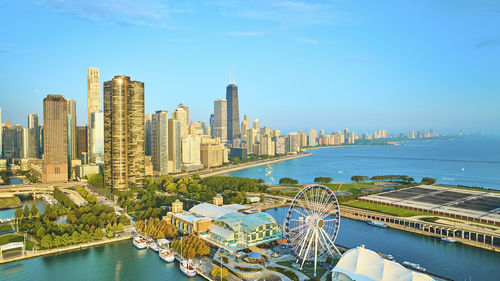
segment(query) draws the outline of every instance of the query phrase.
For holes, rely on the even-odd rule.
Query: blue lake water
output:
[[[314,178],[320,176],[331,177],[336,181],[349,182],[352,175],[363,175],[368,176],[394,174],[409,175],[419,182],[422,177],[432,177],[437,179],[437,183],[455,185],[478,186],[488,188],[500,189],[500,138],[492,137],[462,137],[449,140],[440,140],[405,142],[400,146],[346,146],[309,150],[314,155],[310,156],[232,172],[224,175],[264,179],[268,183],[275,184],[283,177],[290,177],[296,179],[301,183],[312,183]]]
[[[420,235],[389,228],[380,228],[371,226],[364,222],[345,218],[341,218],[339,233],[336,244],[351,248],[362,245],[369,249],[381,253],[393,255],[398,262],[409,261],[420,264],[430,272],[459,281],[466,280],[481,281],[493,281],[500,280],[500,253],[460,244],[450,244],[442,242],[437,238]],[[282,222],[287,211],[287,208],[278,208],[265,210],[276,219],[278,223]]]

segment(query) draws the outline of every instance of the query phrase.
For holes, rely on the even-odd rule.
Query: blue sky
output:
[[[377,128],[385,128],[393,132],[427,128],[452,132],[459,129],[500,133],[500,1],[474,0],[366,1],[348,0],[325,1],[261,0],[168,1],[94,0],[79,1],[57,0],[0,0],[0,106],[3,110],[2,119],[25,125],[28,113],[36,112],[42,115],[42,100],[48,94],[62,94],[77,101],[78,124],[86,121],[86,72],[88,67],[100,67],[101,82],[109,80],[115,75],[125,74],[146,84],[146,112],[164,109],[171,111],[181,102],[190,107],[190,118],[206,122],[213,109],[213,100],[224,97],[230,69],[234,70],[239,89],[241,118],[247,113],[251,120],[258,117],[262,125],[287,131],[312,128],[334,130],[346,127],[359,131],[371,131]]]

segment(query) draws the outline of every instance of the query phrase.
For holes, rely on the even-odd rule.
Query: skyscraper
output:
[[[104,172],[105,186],[112,189],[125,190],[131,185],[142,186],[143,184],[145,169],[145,135],[144,102],[144,82],[132,81],[129,76],[115,76],[111,81],[104,82]]]
[[[214,114],[211,114],[209,119],[210,133],[210,137],[214,137],[214,125],[215,119]]]
[[[169,129],[168,126],[169,124],[168,111],[164,110],[160,110],[151,115],[151,152],[153,168],[156,171],[160,172],[160,174],[168,174],[168,162],[169,158],[168,151],[169,153],[168,140],[168,133]]]
[[[70,99],[66,99],[68,108],[67,113],[69,114],[68,119],[68,127],[69,133],[68,138],[70,147],[69,150],[70,156],[69,154],[70,160],[78,159],[77,158],[77,130],[76,126],[77,122],[76,111],[76,103],[75,101]]]
[[[241,123],[241,139],[245,139],[246,137],[246,133],[249,127],[249,119],[247,115],[244,115],[244,118]]]
[[[102,111],[97,112],[92,112],[90,116],[90,120],[88,132],[89,134],[88,138],[89,142],[87,146],[90,163],[102,163],[104,160],[104,115]]]
[[[87,135],[88,131],[87,126],[77,126],[77,153],[76,158],[81,160],[83,158],[81,157],[83,152],[88,152],[88,142],[87,144],[88,137]]]
[[[253,121],[253,128],[257,130],[258,132],[260,128],[260,124],[258,118],[254,118],[256,119]]]
[[[17,144],[17,136],[16,131],[9,121],[2,125],[2,130],[3,140],[2,144],[3,158],[10,162],[12,158],[16,158]]]
[[[38,114],[34,113],[35,114],[28,114],[28,128],[27,135],[28,133],[27,140],[27,148],[28,152],[26,156],[28,156],[25,158],[40,158],[41,155],[40,138],[39,121]]]
[[[218,99],[214,101],[214,117],[213,132],[213,136],[214,138],[218,137],[220,138],[222,142],[226,142],[228,138],[227,137],[228,132],[227,123],[227,101],[223,99]]]
[[[181,138],[183,138],[187,137],[188,133],[187,114],[187,112],[182,108],[184,107],[177,107],[172,113],[172,119],[179,121],[180,129],[180,134]]]
[[[151,137],[152,131],[152,114],[148,113],[150,114],[147,114],[145,122],[145,155],[148,156],[152,156],[152,147],[151,149],[152,143]]]
[[[44,100],[43,110],[44,118],[44,154],[43,177],[43,182],[66,182],[68,179],[68,104],[62,95],[48,95]]]
[[[186,126],[189,126],[190,121],[189,120],[189,108],[188,106],[184,106],[181,102],[178,106],[178,108],[182,108],[186,113]]]
[[[101,91],[99,73],[99,68],[88,68],[87,83],[87,115],[88,120],[87,121],[90,125],[90,118],[91,113],[101,111]]]
[[[238,138],[240,135],[239,107],[238,100],[238,89],[236,85],[235,85],[233,80],[233,83],[229,84],[226,89],[227,111],[227,139],[231,142],[234,138]]]
[[[172,167],[171,172],[181,172],[181,163],[182,159],[181,148],[182,144],[181,131],[181,125],[179,121],[174,119],[169,119],[168,128],[168,160],[172,162]]]

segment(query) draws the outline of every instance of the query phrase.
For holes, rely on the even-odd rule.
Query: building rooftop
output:
[[[260,226],[265,224],[272,223],[276,224],[275,219],[270,215],[266,213],[258,213],[247,215],[235,212],[231,212],[216,219],[225,223],[235,230],[237,230],[241,225],[242,230],[246,232],[250,232],[256,228]]]
[[[231,212],[232,212],[232,210],[217,206],[210,203],[203,203],[196,205],[189,210],[189,212],[195,214],[199,216],[204,216],[209,217],[213,219],[216,219],[222,216]]]
[[[434,281],[435,279],[423,273],[416,272],[407,268],[396,262],[385,259],[373,251],[360,246],[349,250],[341,258],[333,270],[332,280],[349,280],[364,281],[387,280],[410,281]],[[345,275],[350,279],[345,278],[345,276],[340,276],[336,278],[336,274]]]

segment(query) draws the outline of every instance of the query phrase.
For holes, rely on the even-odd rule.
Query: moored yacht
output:
[[[368,224],[374,226],[383,228],[387,228],[387,225],[385,223],[377,221],[371,220],[373,221],[367,221]]]
[[[133,245],[138,249],[145,249],[147,248],[147,244],[146,239],[145,241],[142,237],[136,236],[133,239]]]
[[[191,260],[183,259],[181,259],[180,264],[180,269],[182,273],[189,277],[195,277],[196,275],[196,271],[191,262]]]
[[[164,249],[159,251],[159,257],[164,261],[168,263],[170,263],[174,261],[175,260],[175,256],[174,255],[170,250]]]

